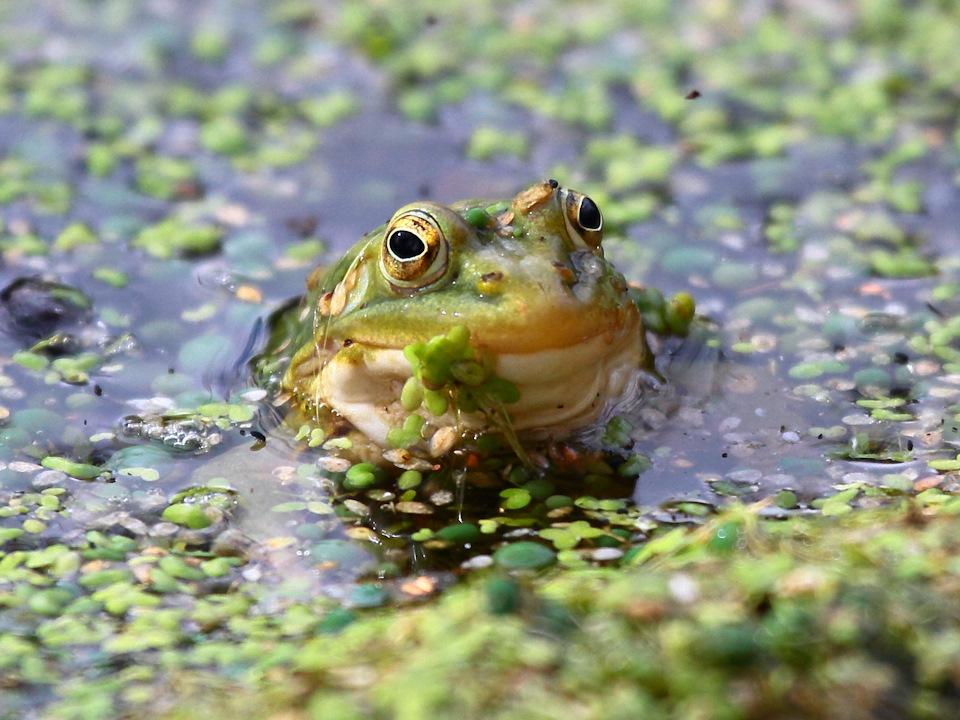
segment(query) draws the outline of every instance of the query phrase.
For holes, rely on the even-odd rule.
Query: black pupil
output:
[[[401,260],[410,260],[419,256],[425,251],[426,247],[422,239],[412,232],[407,230],[396,230],[389,236],[388,243],[390,252],[397,258]]]
[[[602,219],[600,211],[596,204],[588,197],[584,197],[580,206],[578,218],[581,227],[588,230],[600,230]]]

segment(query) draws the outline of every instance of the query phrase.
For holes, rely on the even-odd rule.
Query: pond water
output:
[[[771,105],[768,91],[782,81],[807,82],[795,66],[754,69],[752,92],[724,86],[741,40],[695,11],[684,34],[676,12],[654,3],[638,17],[616,2],[561,32],[538,2],[446,20],[429,7],[352,10],[337,4],[72,1],[5,5],[0,12],[0,541],[0,631],[41,638],[3,666],[18,677],[0,711],[40,707],[57,677],[86,662],[106,673],[117,653],[143,657],[197,631],[187,626],[152,645],[108,644],[130,614],[239,593],[267,617],[293,602],[356,608],[411,602],[492,564],[617,565],[662,525],[695,523],[731,499],[765,502],[767,514],[839,513],[910,493],[955,491],[960,329],[952,320],[960,300],[958,162],[934,99],[905,118],[894,101],[824,99],[821,114]],[[618,442],[589,469],[552,466],[540,476],[497,467],[468,478],[448,467],[415,482],[389,473],[371,490],[345,490],[329,449],[313,448],[282,423],[250,375],[248,360],[263,344],[271,312],[301,293],[305,277],[409,201],[505,197],[546,176],[591,194],[607,216],[606,254],[632,283],[695,296],[700,320],[688,338],[650,336],[664,383],[633,416],[607,430]],[[489,35],[501,25],[524,38],[530,23],[542,23],[543,46],[509,53],[485,75],[483,53],[473,44],[455,54],[464,24]],[[801,23],[817,43],[843,34],[862,19],[793,10],[784,24]],[[60,614],[87,628],[84,660],[67,660],[68,646],[44,641],[44,626]],[[770,10],[728,12],[775,38],[788,35]],[[769,54],[819,68],[803,47]],[[743,41],[757,68],[769,59],[762,40]],[[685,52],[655,36],[666,26],[686,37]],[[531,541],[543,548],[513,560],[505,548]],[[703,66],[710,50],[720,52],[715,76]],[[701,97],[683,97],[702,82]]]

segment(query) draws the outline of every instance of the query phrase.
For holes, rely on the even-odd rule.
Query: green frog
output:
[[[603,217],[595,201],[552,180],[534,184],[506,202],[471,200],[447,206],[426,200],[401,207],[389,222],[365,235],[335,265],[312,272],[298,313],[289,313],[287,324],[275,330],[265,359],[279,381],[279,402],[289,406],[299,421],[335,434],[358,431],[395,462],[397,451],[421,458],[437,457],[485,433],[508,432],[520,440],[564,438],[637,402],[642,392],[641,371],[650,363],[641,316],[624,279],[603,256]],[[429,408],[403,398],[413,375],[411,347],[423,349],[442,335],[467,345],[461,356],[483,381],[486,372],[517,392],[496,407],[451,403]],[[398,451],[392,432],[412,425],[418,436]],[[462,383],[472,385],[469,371]]]

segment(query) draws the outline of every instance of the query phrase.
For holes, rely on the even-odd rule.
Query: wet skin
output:
[[[402,207],[388,223],[367,234],[333,266],[311,273],[295,327],[269,351],[273,357],[290,357],[281,381],[285,399],[305,422],[320,427],[345,420],[380,448],[386,448],[389,428],[401,426],[410,413],[399,404],[400,392],[412,372],[403,347],[446,333],[459,326],[469,329],[471,348],[491,362],[498,376],[516,385],[521,399],[506,408],[513,430],[527,437],[564,437],[637,400],[640,370],[648,357],[638,310],[627,294],[625,279],[605,260],[601,244],[603,219],[594,201],[553,181],[534,184],[508,202],[466,201],[447,206],[423,201]],[[429,441],[439,430],[461,439],[491,429],[488,415],[451,410],[438,418],[420,408],[425,421],[421,454],[437,454],[437,443]]]

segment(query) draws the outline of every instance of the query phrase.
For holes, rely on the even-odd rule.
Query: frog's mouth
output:
[[[640,320],[636,314],[631,314],[614,334],[608,328],[570,345],[520,353],[498,353],[496,371],[499,376],[515,384],[521,393],[519,401],[505,407],[513,430],[524,435],[540,434],[554,438],[561,438],[594,422],[613,407],[636,401],[641,391],[639,381],[645,353]],[[402,426],[409,413],[399,402],[402,387],[411,374],[411,367],[400,348],[381,347],[354,342],[328,356],[321,369],[310,377],[297,373],[309,387],[301,386],[300,391],[316,398],[345,418],[379,446],[388,447],[387,434],[390,429]],[[494,427],[484,414],[464,414],[451,411],[438,418],[420,410],[427,423],[424,435],[427,439],[440,428],[453,426],[461,433],[470,433]]]

